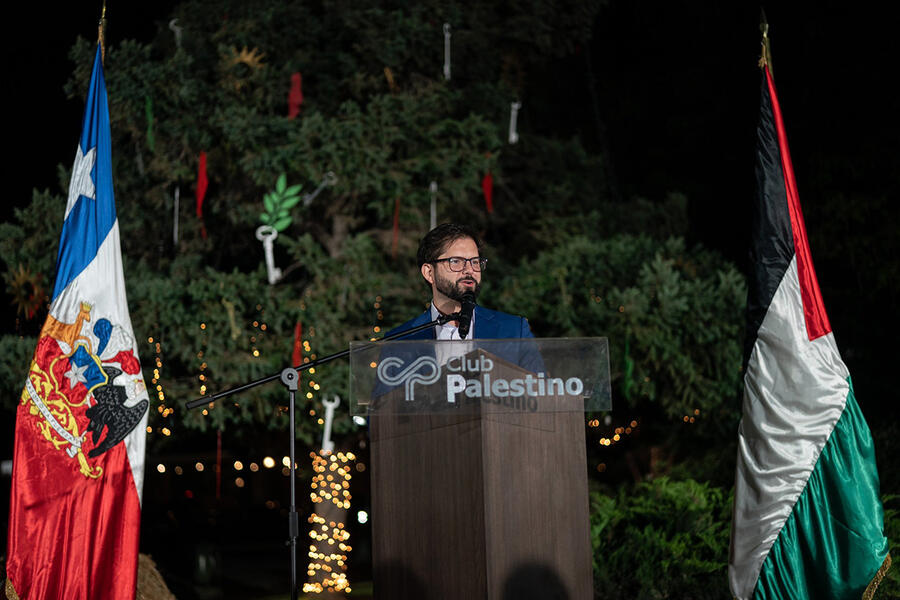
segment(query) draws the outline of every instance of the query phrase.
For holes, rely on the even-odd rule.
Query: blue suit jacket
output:
[[[474,314],[474,328],[470,338],[491,339],[529,338],[534,337],[525,318],[476,306]],[[386,336],[427,323],[432,320],[430,308],[425,312],[388,332]],[[433,327],[397,339],[402,340],[422,340],[435,339],[435,332]]]
[[[474,316],[474,328],[469,339],[506,339],[533,338],[527,319],[517,316],[476,306]],[[534,344],[512,344],[506,349],[495,349],[501,357],[530,371],[536,373],[545,371],[543,360]],[[432,321],[430,308],[421,315],[389,331],[386,336],[422,325]],[[397,341],[414,340],[435,340],[435,331],[433,327],[397,339]]]

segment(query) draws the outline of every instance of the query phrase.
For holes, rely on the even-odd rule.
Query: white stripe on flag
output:
[[[729,577],[732,589],[740,599],[752,597],[762,564],[804,488],[821,452],[843,411],[849,391],[848,371],[839,354],[832,332],[810,342],[806,330],[795,256],[786,271],[760,327],[746,372],[742,419],[739,429],[734,516]]]
[[[59,321],[70,323],[75,321],[80,309],[80,302],[85,300],[92,304],[92,314],[102,316],[114,323],[117,330],[115,334],[124,342],[115,346],[119,349],[125,347],[132,348],[135,358],[139,360],[138,345],[134,335],[126,298],[123,269],[121,258],[118,220],[116,220],[107,236],[99,248],[96,256],[74,280],[70,282],[51,305],[50,314]],[[125,447],[140,502],[142,497],[146,440],[147,410],[143,418],[124,439]],[[127,405],[132,405],[149,397],[142,374],[135,376],[121,376],[118,384],[127,379],[137,386],[135,397]],[[104,294],[98,294],[97,290],[103,290]],[[133,382],[139,379],[142,383]]]

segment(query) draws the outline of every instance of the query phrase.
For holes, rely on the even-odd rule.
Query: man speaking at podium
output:
[[[587,478],[581,397],[528,393],[513,394],[513,381],[534,380],[533,373],[545,373],[544,364],[526,318],[474,306],[486,264],[477,235],[470,228],[453,223],[437,226],[422,239],[417,255],[420,272],[432,291],[432,304],[424,313],[394,329],[388,336],[418,326],[426,327],[382,350],[392,358],[405,353],[432,354],[439,365],[447,355],[480,352],[479,363],[459,390],[458,399],[450,400],[450,374],[429,397],[416,397],[416,404],[403,401],[405,391],[398,389],[385,399],[383,417],[373,410],[371,424],[373,578],[376,598],[413,599],[506,598],[514,583],[527,579],[531,598],[592,597]],[[428,328],[439,316],[460,312],[459,321]],[[380,382],[371,403],[393,390]],[[567,409],[568,414],[548,414],[568,401],[579,410]],[[508,387],[500,394],[492,384],[504,380]],[[411,356],[403,356],[403,364],[412,364]],[[407,418],[406,413],[418,413],[422,418]],[[487,371],[481,358],[493,362]],[[451,357],[443,374],[451,372]],[[419,343],[404,344],[406,338]]]
[[[429,231],[420,242],[417,254],[418,263],[422,277],[432,288],[432,302],[429,310],[390,331],[387,336],[422,325],[443,315],[461,312],[460,320],[411,334],[401,340],[440,340],[529,338],[534,337],[525,318],[487,309],[475,304],[487,260],[480,255],[482,244],[475,232],[467,226],[453,223],[444,223]]]

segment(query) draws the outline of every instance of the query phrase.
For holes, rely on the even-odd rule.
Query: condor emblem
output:
[[[39,432],[56,450],[61,450],[72,459],[76,459],[79,471],[86,477],[96,479],[104,472],[95,459],[121,442],[141,420],[149,405],[148,399],[137,399],[145,389],[132,337],[105,318],[100,318],[91,326],[91,305],[82,302],[75,323],[64,323],[49,316],[42,330],[21,399],[22,405],[27,405]]]

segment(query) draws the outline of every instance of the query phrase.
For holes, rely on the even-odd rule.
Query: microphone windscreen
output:
[[[473,313],[475,306],[475,294],[472,292],[466,292],[461,299],[461,306],[458,330],[459,335],[461,339],[466,339],[469,333]]]

